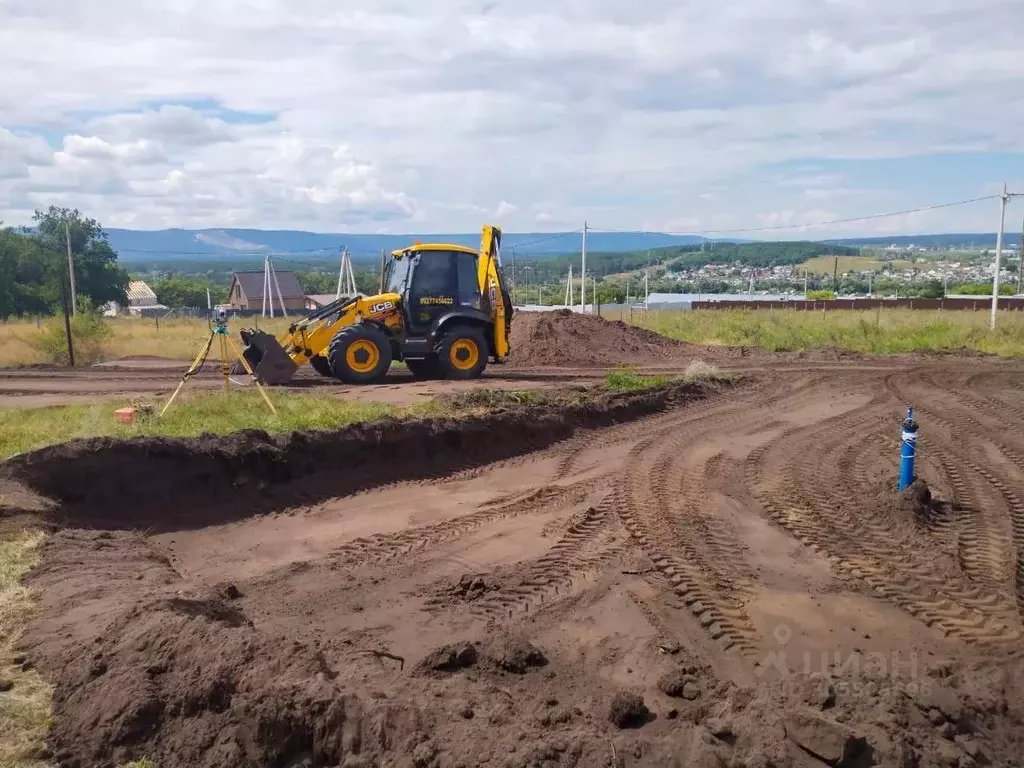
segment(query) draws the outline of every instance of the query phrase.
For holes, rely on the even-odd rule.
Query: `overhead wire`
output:
[[[632,230],[615,229],[606,227],[592,227],[587,229],[597,232],[610,232],[630,234],[670,235],[730,234],[807,228],[859,222],[967,205],[987,200],[999,199],[1000,195],[994,194],[958,201],[922,206],[905,210],[805,223],[770,225],[755,227],[677,231]]]

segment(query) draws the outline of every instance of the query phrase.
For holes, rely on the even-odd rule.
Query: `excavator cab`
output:
[[[243,329],[244,355],[261,381],[269,384],[288,383],[299,366],[308,361],[317,372],[351,383],[380,381],[394,360],[403,361],[416,377],[463,379],[479,377],[489,361],[502,362],[508,355],[512,307],[502,274],[500,255],[501,229],[484,226],[479,251],[459,245],[418,243],[393,252],[383,271],[379,295],[342,298],[295,323],[279,338],[251,329]]]

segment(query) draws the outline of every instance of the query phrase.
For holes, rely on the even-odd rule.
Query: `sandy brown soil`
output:
[[[57,683],[52,747],[61,766],[104,766],[147,755],[159,766],[502,766],[1017,766],[1024,751],[1024,703],[1020,655],[1024,593],[1024,367],[986,362],[887,363],[758,371],[736,388],[664,402],[648,416],[546,440],[511,427],[530,413],[513,411],[464,438],[424,443],[422,452],[394,451],[386,483],[384,448],[353,487],[342,468],[349,454],[318,449],[312,475],[297,474],[280,444],[260,460],[289,468],[269,483],[270,506],[253,503],[253,477],[226,494],[221,469],[187,476],[188,514],[161,530],[146,507],[147,480],[135,487],[125,454],[121,501],[88,487],[88,480],[54,480],[44,455],[24,471],[38,490],[56,482],[67,488],[52,519],[71,524],[49,539],[30,583],[42,588],[42,610],[24,640],[29,660]],[[934,497],[896,498],[899,422],[907,402],[915,404],[921,426],[919,473]],[[416,473],[416,462],[437,462],[440,450],[477,457],[441,476]],[[472,451],[480,440],[505,441],[508,456],[495,462]],[[210,446],[211,466],[245,467],[250,459]],[[157,468],[168,448],[153,444],[133,461]],[[302,502],[319,465],[324,473],[313,504]]]

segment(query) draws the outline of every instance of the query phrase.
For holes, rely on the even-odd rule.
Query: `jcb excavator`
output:
[[[503,279],[500,255],[501,229],[489,225],[483,227],[480,250],[450,244],[417,244],[392,252],[382,272],[380,294],[372,296],[343,297],[291,325],[279,338],[258,330],[244,329],[239,333],[245,346],[243,353],[259,380],[269,385],[290,382],[298,367],[308,362],[320,374],[351,383],[367,383],[383,379],[393,360],[403,361],[416,377],[467,379],[480,377],[489,359],[502,363],[508,355],[512,308]]]

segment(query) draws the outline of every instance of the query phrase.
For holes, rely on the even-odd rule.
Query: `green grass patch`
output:
[[[771,310],[663,310],[635,314],[634,323],[666,336],[702,345],[757,347],[779,352],[831,348],[867,354],[884,355],[924,351],[968,350],[1003,356],[1024,356],[1024,313],[1000,311],[995,332],[989,331],[989,312],[895,309],[814,311],[775,309]]]
[[[619,368],[605,373],[605,386],[612,391],[621,392],[639,392],[654,389],[666,385],[671,379],[665,376],[655,375],[642,375],[629,368]]]
[[[24,409],[12,408],[0,409],[0,458],[76,438],[104,436],[125,438],[152,435],[186,437],[205,433],[224,434],[248,428],[260,429],[273,433],[300,430],[330,430],[354,423],[390,416],[427,416],[443,412],[444,406],[432,402],[402,407],[372,402],[348,401],[324,394],[298,394],[270,391],[269,395],[277,410],[277,415],[271,413],[256,391],[247,390],[228,393],[200,394],[179,397],[164,417],[157,416],[164,403],[153,403],[155,409],[152,415],[140,414],[132,425],[122,424],[114,420],[114,410],[129,403],[109,403]]]
[[[25,531],[0,542],[0,677],[12,682],[11,690],[0,695],[0,766],[44,766],[43,762],[35,759],[42,748],[50,723],[52,689],[35,670],[26,671],[12,664],[15,646],[36,605],[36,592],[21,584],[21,578],[38,560],[38,547],[44,537],[40,531]]]

